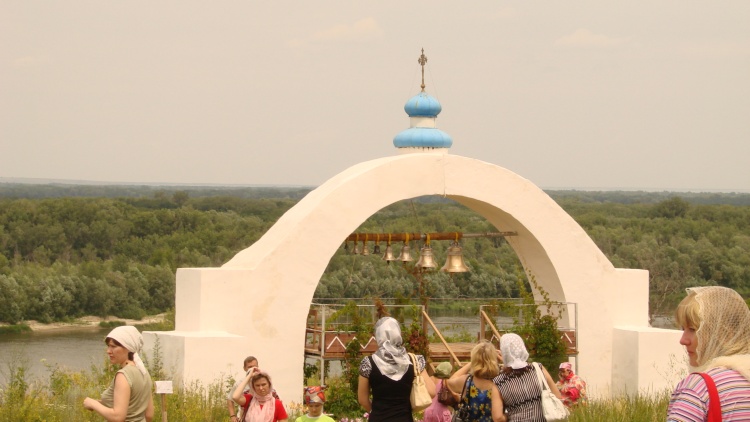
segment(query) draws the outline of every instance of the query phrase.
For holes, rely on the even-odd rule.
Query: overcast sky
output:
[[[420,69],[416,59],[425,48],[427,89],[444,107],[436,123],[455,140],[450,153],[484,160],[512,170],[543,188],[703,190],[750,191],[750,1],[489,1],[453,2],[417,1],[12,1],[0,0],[0,178],[31,178],[143,183],[318,185],[356,163],[397,154],[391,139],[410,124],[402,105],[419,90]]]

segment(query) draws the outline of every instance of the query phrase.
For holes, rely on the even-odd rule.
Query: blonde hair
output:
[[[474,346],[471,352],[471,374],[476,377],[486,379],[492,379],[498,375],[499,375],[499,369],[497,351],[493,344],[485,340]]]
[[[680,302],[675,312],[675,319],[678,325],[678,327],[684,330],[690,328],[697,330],[699,329],[702,322],[700,314],[700,307],[697,301],[695,292],[689,291],[688,295]]]

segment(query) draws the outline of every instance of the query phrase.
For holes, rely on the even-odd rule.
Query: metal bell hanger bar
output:
[[[503,232],[466,233],[458,232],[420,233],[387,233],[388,245],[392,241],[397,242],[401,241],[406,242],[408,237],[409,240],[421,240],[426,241],[428,235],[432,241],[444,240],[457,241],[466,238],[490,238],[516,236],[519,234],[514,231],[507,231]],[[385,234],[380,233],[352,233],[344,240],[358,242],[366,236],[370,239],[386,239]]]

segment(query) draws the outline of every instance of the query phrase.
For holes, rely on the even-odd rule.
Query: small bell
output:
[[[389,243],[386,247],[382,260],[384,260],[388,263],[389,263],[396,260],[396,258],[393,253],[392,247]]]
[[[398,258],[396,259],[399,261],[406,262],[410,262],[414,260],[411,256],[410,248],[408,244],[404,244],[404,245]]]
[[[420,257],[415,266],[419,268],[429,269],[438,268],[434,258],[434,255],[430,246],[425,245],[421,249],[420,253]]]
[[[374,254],[380,254],[380,252],[381,252],[379,243],[378,243],[374,246],[373,253]]]
[[[363,242],[362,255],[363,256],[368,256],[370,253],[365,242]]]

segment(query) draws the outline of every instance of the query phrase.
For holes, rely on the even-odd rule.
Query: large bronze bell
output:
[[[441,271],[452,273],[467,272],[469,271],[469,268],[465,265],[462,254],[462,248],[457,242],[453,242],[448,249],[447,253],[447,257],[445,265],[441,269]]]
[[[396,258],[393,253],[392,246],[389,244],[387,244],[384,254],[382,258],[384,260],[388,262],[386,263],[389,263],[396,260]]]
[[[425,245],[421,249],[420,253],[420,257],[415,266],[419,268],[431,269],[432,268],[437,268],[437,264],[436,264],[434,255],[430,246]]]
[[[411,256],[410,248],[408,244],[404,244],[404,245],[398,258],[397,259],[398,261],[407,262],[413,261],[413,259]]]

